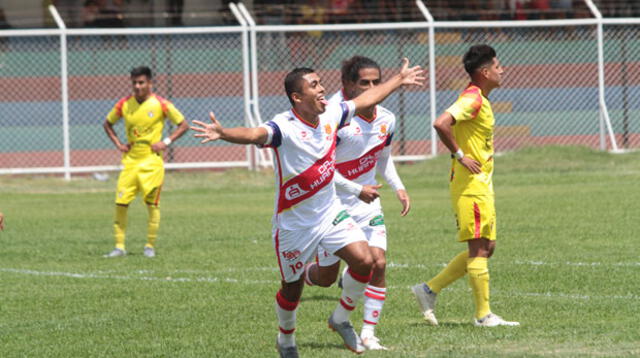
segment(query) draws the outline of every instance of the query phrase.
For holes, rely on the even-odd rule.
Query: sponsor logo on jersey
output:
[[[299,187],[301,186],[298,184],[294,184],[286,188],[285,194],[285,198],[288,200],[293,200],[309,192],[304,190],[303,189]]]
[[[148,116],[149,118],[153,118],[154,114],[151,110],[149,113],[148,111]]]
[[[326,154],[312,165],[301,173],[282,184],[279,191],[278,208],[278,213],[288,209],[317,193],[326,186],[331,183],[335,170],[335,155],[336,141],[334,135],[334,140]]]
[[[307,141],[311,139],[312,137],[313,136],[309,135],[309,132],[303,130],[303,131],[300,132],[300,137],[303,141]]]
[[[346,210],[341,210],[335,218],[332,223],[335,226],[339,224],[339,223],[345,220],[350,217],[350,216]]]
[[[281,253],[284,259],[288,261],[293,261],[297,259],[301,254],[300,250],[296,250],[294,251],[282,251]]]
[[[374,168],[376,164],[381,151],[384,149],[385,141],[382,141],[379,145],[373,148],[368,152],[356,159],[340,163],[336,165],[338,171],[345,177],[350,180],[353,180],[363,174],[368,172]]]
[[[369,226],[379,226],[384,225],[384,219],[383,215],[378,215],[371,219],[369,223]]]

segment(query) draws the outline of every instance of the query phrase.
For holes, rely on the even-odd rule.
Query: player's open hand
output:
[[[200,133],[194,134],[194,137],[200,138],[204,138],[200,143],[206,143],[210,141],[214,141],[219,139],[222,134],[223,128],[217,120],[213,112],[210,112],[209,115],[211,123],[209,124],[196,120],[193,121],[194,126],[190,126],[190,129]]]
[[[481,171],[481,166],[479,162],[469,157],[465,156],[460,159],[459,160],[460,164],[467,168],[471,173],[475,174],[479,174]]]
[[[378,189],[382,187],[382,183],[377,185],[363,185],[361,192],[358,196],[360,200],[364,201],[366,203],[370,203],[380,196],[378,192]]]
[[[406,190],[402,189],[398,189],[396,193],[398,199],[402,205],[401,217],[402,216],[406,216],[409,212],[411,207],[410,200],[409,196]]]
[[[417,66],[409,67],[409,59],[405,57],[402,60],[402,65],[400,73],[402,80],[402,85],[410,85],[423,86],[424,82],[427,79],[424,76],[425,71],[419,65]]]

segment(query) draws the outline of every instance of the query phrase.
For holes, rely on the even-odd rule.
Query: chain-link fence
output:
[[[355,55],[367,56],[376,61],[381,67],[383,80],[397,73],[401,65],[401,58],[407,57],[415,64],[425,65],[428,61],[428,51],[426,30],[383,30],[370,29],[354,31],[265,32],[257,34],[257,57],[259,80],[259,96],[262,119],[269,120],[276,114],[286,111],[291,107],[284,91],[284,76],[295,67],[311,67],[319,73],[329,98],[341,89],[340,70],[343,61]],[[429,116],[430,110],[427,90],[417,88],[402,88],[387,98],[383,105],[396,115],[397,121],[393,152],[398,157],[430,154],[431,129]]]
[[[606,129],[600,125],[601,108],[598,87],[598,41],[595,20],[587,23],[568,20],[560,25],[544,25],[524,22],[510,27],[488,24],[485,29],[469,23],[376,24],[355,26],[329,25],[306,27],[256,26],[255,56],[243,51],[243,28],[237,27],[193,33],[163,30],[152,34],[123,30],[111,34],[71,29],[67,37],[70,168],[64,168],[63,120],[60,33],[53,30],[51,35],[0,35],[0,173],[116,170],[119,163],[119,155],[101,128],[107,113],[118,100],[131,92],[129,74],[131,67],[147,64],[155,71],[155,93],[174,102],[188,120],[205,119],[211,109],[226,126],[257,124],[245,116],[245,108],[256,108],[259,100],[260,117],[265,121],[290,108],[284,92],[283,80],[287,72],[300,65],[317,69],[330,95],[340,90],[340,62],[354,55],[369,56],[381,65],[384,79],[397,72],[402,56],[429,69],[429,26],[434,26],[435,90],[436,115],[445,110],[466,86],[468,79],[461,63],[461,57],[471,44],[488,43],[494,46],[506,71],[503,86],[490,95],[496,119],[495,142],[497,151],[552,144],[579,145],[599,148]],[[640,147],[640,43],[637,24],[604,22],[604,65],[606,102],[616,142],[621,149]],[[431,107],[429,87],[400,89],[381,104],[394,112],[398,120],[393,151],[397,158],[411,159],[436,154],[432,149]],[[203,146],[189,134],[175,143],[166,154],[167,168],[250,166],[251,158],[246,148],[221,142]],[[250,75],[257,76],[257,97],[250,100],[242,81]],[[250,56],[258,69],[252,72],[244,65]],[[120,123],[115,130],[124,138]]]
[[[563,27],[477,28],[464,29],[450,28],[438,30],[436,34],[437,112],[440,113],[453,103],[470,80],[462,65],[462,56],[471,44],[487,43],[493,46],[505,71],[502,86],[489,95],[496,120],[494,138],[496,151],[506,151],[528,146],[538,146],[551,144],[568,145],[581,145],[597,148],[599,144],[599,117],[596,26],[568,26]]]
[[[241,37],[239,33],[224,34],[201,34],[118,36],[85,36],[71,37],[69,47],[69,77],[71,165],[78,167],[112,165],[118,162],[119,155],[101,127],[107,114],[120,98],[130,95],[131,87],[129,72],[134,66],[147,65],[154,70],[154,90],[156,94],[173,102],[189,121],[196,119],[208,121],[208,111],[214,111],[219,119],[228,126],[244,126],[242,74],[243,74]],[[244,147],[220,141],[203,146],[188,132],[165,152],[165,163],[229,162],[247,161]],[[124,138],[123,126],[120,121],[116,128],[120,138]],[[164,128],[167,136],[174,128],[167,123]]]
[[[639,22],[635,24],[619,25],[608,25],[604,27],[605,41],[605,59],[606,99],[609,114],[618,145],[621,149],[640,148],[640,31]]]
[[[63,140],[61,95],[60,38],[56,36],[0,37],[0,168],[43,167],[63,167]]]

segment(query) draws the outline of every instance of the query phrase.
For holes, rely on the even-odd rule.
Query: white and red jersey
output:
[[[377,105],[375,109],[373,118],[367,119],[360,116],[354,116],[349,126],[338,130],[338,145],[336,153],[336,169],[347,179],[361,185],[376,185],[376,166],[380,155],[385,148],[390,146],[396,124],[395,115],[384,107]],[[349,206],[357,204],[359,199],[350,193],[343,191],[337,191],[341,201]],[[342,90],[330,98],[329,103],[339,103],[345,100]]]
[[[278,228],[288,230],[296,230],[314,227],[329,215],[340,208],[333,180],[335,169],[337,135],[338,129],[348,126],[355,112],[355,105],[352,101],[328,103],[324,113],[320,114],[317,125],[313,126],[300,117],[293,109],[277,115],[270,121],[262,125],[269,132],[269,137],[264,146],[273,148],[275,155],[276,195],[275,202],[274,225]]]

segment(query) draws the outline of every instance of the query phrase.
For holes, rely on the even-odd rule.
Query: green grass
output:
[[[279,276],[270,238],[270,222],[273,200],[272,174],[231,170],[223,173],[169,173],[162,199],[162,219],[157,258],[148,260],[140,254],[145,240],[146,212],[138,199],[130,211],[127,258],[107,260],[100,256],[112,248],[111,229],[115,176],[105,183],[79,177],[68,183],[56,178],[26,178],[0,177],[0,209],[7,217],[5,231],[0,233],[0,356],[5,357],[276,357],[274,346],[277,325],[273,307]],[[366,352],[369,357],[527,357],[640,356],[638,321],[640,314],[640,265],[637,228],[640,209],[640,153],[613,155],[580,148],[525,149],[498,157],[494,176],[498,217],[498,248],[490,263],[493,311],[523,324],[517,328],[477,329],[470,324],[474,308],[466,279],[458,281],[440,294],[438,306],[439,327],[427,326],[422,320],[408,286],[430,278],[463,247],[456,240],[447,187],[448,159],[444,157],[399,168],[413,201],[413,211],[405,218],[399,218],[400,206],[386,186],[383,195],[389,238],[388,298],[377,334],[392,352]],[[298,344],[302,357],[352,357],[341,345],[338,336],[327,329],[325,320],[336,304],[339,290],[306,287],[298,314]],[[361,326],[361,308],[352,317],[357,329]]]

